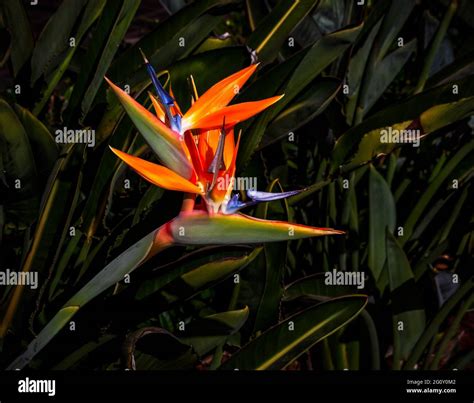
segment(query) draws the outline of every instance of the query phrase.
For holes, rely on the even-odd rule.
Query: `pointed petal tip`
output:
[[[145,54],[141,48],[140,47],[138,48],[143,59],[145,63],[149,63],[149,62]]]

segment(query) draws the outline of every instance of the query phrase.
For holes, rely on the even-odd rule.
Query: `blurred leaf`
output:
[[[38,119],[26,109],[18,105],[14,105],[15,111],[19,118],[29,139],[30,145],[35,151],[34,155],[35,159],[35,164],[39,175],[43,175],[47,177],[51,171],[58,157],[59,151],[58,146],[49,130],[44,126],[42,122]]]
[[[339,80],[332,78],[322,78],[316,80],[312,83],[297,97],[271,122],[265,131],[260,148],[264,147],[296,130],[322,113],[334,98],[339,90],[341,83]]]
[[[421,216],[431,200],[432,200],[434,196],[443,183],[462,160],[474,150],[474,142],[471,142],[464,145],[449,161],[437,177],[431,182],[426,190],[418,200],[417,204],[412,209],[404,225],[404,235],[401,241],[403,246],[411,237],[415,226]]]
[[[384,16],[382,26],[376,42],[373,56],[375,60],[379,61],[384,58],[389,49],[393,45],[395,38],[406,22],[416,4],[411,0],[399,0],[397,3],[390,2],[390,7]]]
[[[37,172],[34,160],[34,155],[25,129],[14,111],[6,101],[0,99],[0,185],[5,189],[1,191],[2,204],[4,208],[5,220],[14,222],[23,230],[32,223],[38,210],[39,202],[37,183]]]
[[[372,29],[366,39],[362,47],[352,57],[349,62],[347,74],[347,84],[349,87],[349,93],[347,96],[348,100],[346,104],[346,121],[348,125],[352,124],[358,103],[361,86],[363,82],[364,74],[373,44],[382,22],[381,19]]]
[[[184,0],[160,0],[160,3],[165,7],[168,12],[172,15],[179,11],[181,9],[186,6],[186,1]]]
[[[245,166],[261,140],[268,123],[285,107],[316,77],[348,48],[356,38],[362,27],[358,26],[333,33],[322,38],[312,45],[300,63],[295,69],[284,90],[285,96],[275,105],[260,115],[251,129],[244,132],[239,150],[238,163],[241,167]]]
[[[465,206],[465,203],[468,195],[469,185],[464,189],[456,204],[452,210],[449,218],[441,232],[439,239],[439,243],[441,243],[448,239],[449,236],[454,224],[458,218],[462,210]]]
[[[280,314],[280,305],[283,292],[283,283],[287,256],[288,242],[280,244],[264,244],[265,266],[265,275],[263,283],[263,289],[255,316],[254,331],[266,329],[278,322]],[[269,203],[262,203],[257,207],[256,216],[263,219],[267,218]],[[269,184],[265,192],[274,192],[274,187],[278,185],[279,191],[284,192],[277,178]],[[288,205],[285,199],[280,202],[283,206],[285,213],[282,219],[290,221]]]
[[[305,88],[316,77],[327,67],[338,58],[353,44],[361,30],[362,25],[361,25],[332,33],[323,37],[314,44],[310,48],[301,62],[293,73],[285,88],[285,96],[273,111],[273,116],[279,112]]]
[[[230,36],[222,38],[216,37],[209,37],[195,50],[194,54],[197,54],[213,50],[226,48],[235,45],[235,39]]]
[[[64,306],[49,322],[29,345],[26,351],[11,363],[9,368],[22,368],[28,364],[51,340],[73,316],[81,307],[116,283],[122,280],[125,275],[132,272],[152,254],[156,254],[161,250],[166,248],[170,245],[162,238],[161,234],[162,228],[160,227],[143,238],[130,247],[108,264],[100,271],[71,298],[66,302]]]
[[[410,0],[402,0],[398,3],[389,3],[379,2],[369,18],[375,21],[380,18],[379,22],[374,25],[361,51],[355,67],[357,71],[353,80],[354,88],[350,87],[351,92],[355,91],[358,100],[353,99],[348,106],[349,117],[347,121],[358,123],[362,120],[363,116],[368,112],[402,68],[415,48],[415,40],[397,49],[387,56],[389,49],[393,47],[395,38],[407,20],[412,11],[415,4]],[[378,15],[384,9],[382,16]]]
[[[1,2],[2,12],[5,19],[4,22],[8,31],[10,32],[11,40],[11,57],[13,68],[13,74],[16,76],[31,54],[34,44],[30,24],[21,0],[9,0]]]
[[[291,32],[314,7],[318,2],[318,0],[300,0],[296,1],[286,0],[281,0],[275,7],[259,24],[249,38],[247,43],[249,47],[257,52],[258,59],[266,63],[273,61]]]
[[[82,16],[81,22],[74,36],[76,42],[75,46],[69,46],[64,56],[61,53],[61,60],[54,72],[52,72],[46,77],[47,85],[43,92],[40,100],[34,105],[33,114],[38,115],[41,111],[69,66],[72,59],[76,51],[79,47],[79,43],[86,32],[99,17],[106,3],[106,0],[95,0],[93,1],[88,1],[87,5]],[[64,2],[61,4],[64,5],[68,3]]]
[[[440,71],[433,75],[428,79],[426,87],[434,87],[444,85],[452,81],[460,80],[470,76],[474,74],[474,52],[472,51],[464,56],[457,58],[450,64],[445,67]]]
[[[320,273],[304,277],[286,286],[284,292],[284,301],[290,301],[308,295],[327,297],[331,297],[332,298],[352,294],[356,291],[354,286],[336,285],[327,285],[325,281],[326,276],[325,273]]]
[[[180,60],[192,54],[193,51],[198,48],[205,38],[215,29],[218,24],[222,22],[224,17],[220,15],[214,15],[204,14],[184,28],[171,40],[164,45],[154,56],[150,58],[150,63],[159,69],[170,68],[173,62]],[[151,82],[146,69],[142,68],[135,73],[128,81],[132,88],[141,88],[142,86],[147,85]],[[184,108],[181,102],[180,107]],[[182,42],[186,46],[181,46]],[[188,96],[184,101],[188,101]]]
[[[257,370],[270,370],[281,369],[296,359],[302,354],[317,343],[332,334],[355,318],[363,310],[368,300],[365,296],[352,295],[321,303],[293,315],[277,325],[269,329],[245,346],[221,366],[222,369]],[[292,325],[295,330],[290,330]]]
[[[194,260],[185,265],[181,265],[174,269],[166,272],[151,280],[145,281],[141,284],[136,294],[136,298],[145,306],[163,307],[176,302],[185,300],[195,295],[199,292],[210,287],[245,268],[261,251],[261,247],[238,255],[221,253],[217,255],[212,255],[212,261],[202,264],[200,260]]]
[[[65,121],[70,121],[71,117],[78,115],[82,120],[89,110],[100,86],[104,84],[103,78],[106,73],[119,46],[140,4],[140,0],[125,0],[122,2],[115,2],[109,0],[105,6],[102,14],[93,33],[93,40],[86,54],[82,60],[81,71],[74,86],[65,117]]]
[[[392,194],[390,189],[382,175],[379,174],[375,168],[371,165],[369,177],[369,231],[368,254],[368,265],[376,282],[380,281],[383,267],[386,259],[385,236],[386,231],[393,233],[396,221],[396,209]],[[377,284],[381,292],[386,284]]]
[[[138,49],[142,49],[152,63],[158,70],[169,65],[173,61],[168,58],[157,60],[154,55],[162,53],[163,46],[172,46],[175,51],[184,51],[189,52],[193,50],[186,46],[181,49],[177,49],[178,37],[183,36],[181,31],[185,30],[195,20],[208,11],[216,7],[231,4],[236,2],[236,0],[197,0],[187,5],[158,25],[156,29],[142,38],[133,46],[125,51],[115,59],[108,73],[110,79],[115,82],[121,82],[128,79],[133,76],[135,71],[143,67],[143,59]],[[201,36],[200,31],[197,35]]]
[[[52,70],[60,60],[60,58],[70,45],[69,41],[72,35],[74,25],[76,24],[81,12],[88,0],[75,0],[71,2],[63,1],[54,13],[49,19],[40,34],[36,42],[31,59],[31,81],[32,86],[42,74]]]
[[[455,122],[471,116],[474,112],[474,96],[471,97],[458,100],[460,101],[455,102],[435,105],[424,112],[420,115],[420,124],[424,133],[430,133]]]
[[[403,368],[403,369],[412,370],[418,362],[423,353],[428,346],[429,342],[435,337],[439,330],[439,328],[451,312],[459,303],[464,297],[471,294],[474,287],[474,276],[470,276],[461,286],[444,304],[441,308],[431,320],[412,350],[410,355]]]
[[[19,370],[25,367],[36,355],[50,340],[61,329],[65,326],[79,309],[77,306],[69,306],[61,309],[53,318],[33,342],[28,346],[27,350],[10,364],[7,368],[9,370]]]
[[[247,319],[249,314],[249,310],[246,306],[244,309],[225,312],[210,315],[192,322],[185,327],[185,331],[180,336],[181,341],[192,346],[194,351],[201,357],[208,353],[217,346],[224,343],[232,335],[239,331]]]
[[[386,234],[387,266],[391,297],[394,345],[393,364],[393,369],[400,369],[401,361],[405,361],[424,330],[425,326],[425,311],[420,306],[419,295],[415,286],[413,274],[408,260],[405,254],[393,235],[387,229]]]
[[[246,16],[247,16],[251,31],[255,31],[255,30],[260,23],[263,18],[267,15],[269,11],[265,2],[249,0],[245,0],[246,10]]]
[[[124,355],[127,368],[135,370],[159,370],[182,368],[191,368],[196,361],[196,357],[194,357],[189,346],[181,341],[175,336],[164,329],[156,327],[145,327],[128,334],[124,344]],[[136,349],[141,352],[140,356],[135,358]],[[186,361],[188,365],[183,365]],[[180,364],[175,366],[176,362]]]
[[[416,47],[416,40],[413,40],[394,51],[387,56],[374,67],[374,71],[369,75],[370,79],[362,96],[361,102],[359,106],[366,112],[371,108],[392,82],[411,56]]]
[[[36,313],[43,291],[46,286],[59,255],[63,243],[70,226],[71,219],[78,196],[78,191],[82,178],[80,170],[83,162],[84,145],[72,145],[64,157],[57,162],[43,196],[38,221],[22,265],[22,272],[37,271],[39,277],[38,282],[42,285],[41,289],[34,290],[21,287],[16,287],[6,309],[2,324],[2,330],[7,329],[19,304],[24,309],[33,310],[32,320]],[[16,315],[17,325],[24,328],[25,324],[20,321],[28,319],[27,315]]]
[[[67,370],[73,368],[78,363],[94,351],[104,345],[116,339],[116,336],[110,335],[105,335],[96,340],[92,341],[85,344],[80,348],[75,351],[66,357],[53,367],[52,366],[52,370]]]
[[[440,123],[444,123],[448,120],[452,123],[461,115],[457,111],[456,103],[461,101],[461,112],[470,110],[472,93],[474,93],[474,75],[465,79],[425,91],[393,106],[388,107],[368,118],[345,133],[337,140],[332,156],[331,171],[337,170],[349,157],[355,153],[365,135],[374,134],[373,145],[369,153],[373,156],[378,154],[377,148],[380,143],[377,139],[376,128],[380,139],[380,129],[398,125],[402,128],[404,121],[407,125],[421,116],[424,112],[438,105],[447,104],[432,110],[440,110],[449,111],[446,117],[439,116],[435,117],[432,112],[425,115],[424,124],[432,130],[441,128]],[[381,144],[382,150],[394,148],[394,144]],[[436,126],[427,120],[433,116]],[[453,95],[453,88],[458,89],[458,93]],[[422,129],[423,126],[414,128]]]
[[[311,18],[317,23],[318,30],[323,34],[327,34],[335,31],[339,29],[343,26],[345,13],[347,12],[347,9],[351,10],[351,5],[346,3],[344,0],[321,0],[321,1]]]

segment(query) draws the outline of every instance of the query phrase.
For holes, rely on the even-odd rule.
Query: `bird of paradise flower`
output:
[[[155,112],[155,115],[109,80],[105,78],[136,127],[163,165],[158,165],[113,148],[113,152],[123,161],[149,182],[165,189],[184,192],[185,196],[180,214],[139,241],[113,260],[72,297],[30,344],[25,352],[11,363],[7,369],[20,369],[26,366],[36,355],[69,321],[82,306],[123,278],[160,251],[173,245],[189,245],[246,244],[288,240],[327,235],[343,234],[343,231],[327,228],[320,228],[280,221],[258,219],[242,214],[239,210],[260,202],[267,202],[292,196],[300,191],[275,193],[247,190],[248,202],[240,201],[237,193],[232,195],[234,180],[226,181],[228,187],[216,186],[218,180],[224,178],[234,178],[240,138],[240,132],[236,142],[233,134],[235,125],[259,113],[279,100],[282,96],[227,106],[236,94],[235,88],[240,89],[257,69],[255,64],[241,70],[218,82],[199,97],[193,81],[192,105],[184,115],[171,92],[165,91],[149,61],[144,56],[145,64],[156,92],[156,96],[150,95]],[[195,203],[198,195],[201,202]]]

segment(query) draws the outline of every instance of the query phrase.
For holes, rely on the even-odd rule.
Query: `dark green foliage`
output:
[[[24,362],[33,368],[53,369],[286,369],[355,369],[472,368],[474,219],[471,212],[474,204],[474,99],[473,4],[469,1],[374,0],[362,7],[351,1],[310,1],[198,0],[187,2],[167,2],[152,12],[146,0],[64,0],[42,28],[30,23],[42,9],[17,0],[1,3],[0,191],[0,270],[38,271],[40,287],[31,290],[0,286],[0,367],[7,367],[72,296],[114,258],[177,214],[183,195],[154,187],[120,163],[107,146],[154,158],[102,78],[106,75],[150,108],[147,92],[152,89],[138,49],[142,48],[183,109],[190,108],[189,75],[193,76],[200,95],[219,80],[250,64],[255,57],[261,64],[256,74],[236,96],[235,103],[286,94],[278,104],[243,124],[236,175],[258,177],[258,189],[268,191],[305,190],[285,202],[276,201],[244,211],[249,215],[343,230],[347,235],[251,246],[174,247],[161,253],[91,300],[75,318],[75,331],[65,326],[35,358]],[[64,128],[94,128],[96,146],[55,144],[55,131]],[[408,128],[421,133],[420,146],[381,143],[381,130]],[[365,286],[326,284],[325,274],[334,270],[365,273]],[[120,280],[131,268],[116,266],[114,274]],[[449,287],[440,290],[440,280],[449,273]],[[69,311],[63,311],[57,321],[68,321]]]

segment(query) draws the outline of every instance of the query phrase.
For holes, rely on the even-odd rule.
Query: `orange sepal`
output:
[[[150,162],[110,147],[113,152],[123,161],[145,179],[157,186],[170,190],[186,192],[191,193],[202,194],[201,189],[193,183],[182,177],[173,171],[163,166],[155,164]]]
[[[183,130],[198,129],[196,128],[209,130],[221,127],[225,116],[226,127],[231,127],[242,121],[247,119],[259,113],[281,99],[284,95],[281,95],[257,101],[242,103],[225,107],[207,115],[201,117],[192,124],[192,126],[187,126],[190,122],[185,121],[183,125]]]
[[[258,65],[255,64],[241,70],[227,77],[214,85],[201,96],[193,104],[183,117],[183,126],[192,127],[195,121],[199,120],[202,116],[216,111],[227,105],[235,96],[237,94],[236,89],[240,90],[245,83],[254,72]]]

